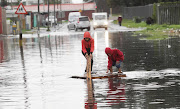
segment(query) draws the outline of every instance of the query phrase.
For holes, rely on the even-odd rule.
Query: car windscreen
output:
[[[76,21],[77,20],[79,16],[77,15],[72,15],[70,16],[69,17],[69,21],[74,21],[72,20]]]
[[[50,16],[49,19],[54,19],[54,16]]]
[[[106,16],[104,15],[96,15],[95,18],[95,20],[105,20],[106,18]]]
[[[79,21],[89,21],[89,18],[87,17],[83,17],[79,18]]]

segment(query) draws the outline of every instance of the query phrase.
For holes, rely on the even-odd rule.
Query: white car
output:
[[[88,29],[86,30],[90,31],[90,20],[88,16],[80,16],[75,24],[75,30],[76,32],[79,28],[82,32],[83,30],[84,29]]]
[[[81,13],[79,12],[70,12],[68,18],[68,25],[67,26],[68,30],[75,30],[75,25],[79,17],[80,15],[81,17]]]
[[[57,24],[57,19],[56,17],[54,21],[54,16],[49,16],[49,23],[52,24]],[[48,22],[48,16],[46,19],[46,25]]]
[[[107,13],[105,12],[101,12],[103,13],[92,13],[93,21],[93,26],[94,30],[97,28],[105,28],[106,31],[108,27]]]

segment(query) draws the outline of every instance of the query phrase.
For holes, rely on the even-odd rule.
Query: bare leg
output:
[[[118,69],[119,72],[117,73],[122,73],[121,68]]]
[[[110,72],[112,75],[113,71],[112,66],[110,69]]]

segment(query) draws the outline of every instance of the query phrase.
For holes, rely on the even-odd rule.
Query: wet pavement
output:
[[[63,109],[83,109],[88,107],[102,109],[117,109],[121,108],[128,109],[154,109],[167,108],[176,109],[180,108],[180,95],[179,91],[180,87],[180,38],[171,38],[166,40],[156,41],[139,40],[145,36],[133,36],[133,32],[122,32],[111,29],[107,31],[103,29],[98,29],[95,31],[90,31],[95,41],[95,50],[93,54],[94,62],[93,71],[99,74],[105,74],[107,66],[107,57],[104,51],[105,47],[117,48],[124,52],[125,58],[122,68],[127,77],[123,78],[98,79],[94,80],[90,83],[85,80],[69,78],[72,76],[81,76],[85,74],[84,71],[86,65],[86,61],[81,52],[81,42],[84,32],[79,31],[77,32],[72,31],[68,32],[64,29],[65,33],[59,32],[44,35],[39,38],[36,36],[27,36],[23,37],[23,42],[21,47],[17,36],[12,37],[0,37],[0,109]],[[113,68],[116,72],[117,68]]]

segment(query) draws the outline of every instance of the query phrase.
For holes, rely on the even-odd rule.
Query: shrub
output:
[[[149,25],[154,23],[154,20],[150,17],[149,16],[146,20],[146,24]]]
[[[141,23],[142,19],[139,17],[134,17],[135,24],[136,23]]]

